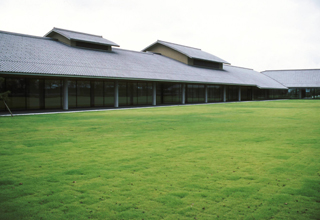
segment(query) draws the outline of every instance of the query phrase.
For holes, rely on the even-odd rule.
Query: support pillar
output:
[[[152,95],[152,105],[155,106],[156,106],[156,82],[153,82],[152,85],[152,92],[153,90]]]
[[[208,103],[208,87],[206,84],[204,88],[205,94],[205,103]]]
[[[68,110],[68,81],[69,80],[65,79],[63,81],[63,110]]]
[[[182,84],[182,95],[181,104],[185,104],[185,99],[186,95],[185,97],[186,91],[186,84]]]
[[[223,102],[226,102],[226,97],[227,99],[226,94],[226,90],[227,90],[226,86],[223,86]]]
[[[119,107],[119,83],[117,79],[114,83],[114,107],[117,108]]]
[[[241,87],[239,85],[238,97],[238,101],[241,101]]]

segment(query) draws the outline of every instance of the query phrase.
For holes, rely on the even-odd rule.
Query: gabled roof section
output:
[[[280,83],[289,88],[303,88],[310,87],[308,88],[320,87],[320,69],[298,69],[294,70],[270,70],[264,71],[261,73]]]
[[[142,50],[143,51],[145,52],[149,50],[148,49],[157,44],[160,44],[168,47],[176,51],[181,53],[190,58],[216,62],[221,63],[230,64],[230,63],[216,56],[209,53],[205,52],[200,49],[192,47],[181,45],[164,41],[158,40],[158,41],[154,43]]]
[[[68,30],[58,28],[54,27],[51,31],[44,36],[45,37],[49,37],[53,34],[56,33],[63,36],[69,40],[80,41],[91,43],[98,44],[102,45],[115,46],[119,47],[119,45],[109,40],[105,39],[101,36],[84,33]]]

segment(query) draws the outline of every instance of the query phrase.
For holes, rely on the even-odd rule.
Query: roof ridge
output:
[[[52,30],[53,32],[56,28],[56,30],[60,30],[74,33],[82,34],[92,36],[103,38],[104,37],[100,35],[96,35],[82,32],[74,31],[60,28],[54,27]]]
[[[185,47],[193,49],[201,50],[202,51],[200,48],[190,47],[192,46],[187,46],[179,44],[166,41],[161,40],[157,40],[157,42],[161,43],[162,42],[176,45]]]
[[[288,87],[279,81],[270,76],[267,75],[262,72],[260,73],[267,77],[275,81],[284,86],[288,88]]]
[[[113,51],[118,50],[130,52],[142,54],[153,55],[155,55],[155,53],[151,52],[145,52],[132,50],[128,49],[118,48],[113,48]]]
[[[18,33],[5,31],[0,30],[0,33],[9,34],[18,36],[27,37],[40,39],[49,40],[55,40],[53,39],[48,37],[44,37],[31,35]]]
[[[226,64],[226,66],[228,66],[232,67],[246,69],[255,71],[254,70],[254,69],[244,67],[236,66],[229,64],[230,65]]]
[[[267,70],[261,72],[265,72],[280,71],[319,71],[320,69],[320,68],[318,69],[290,69],[276,70]]]

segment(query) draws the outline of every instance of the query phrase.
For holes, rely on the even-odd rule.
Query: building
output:
[[[262,73],[267,76],[275,80],[288,88],[287,98],[291,98],[302,99],[307,98],[320,99],[320,69],[305,69],[303,70],[273,70],[263,71]]]
[[[54,28],[43,37],[0,31],[0,74],[5,80],[0,86],[0,92],[10,90],[11,92],[8,104],[12,110],[57,109],[113,107],[151,105],[197,103],[220,102],[287,98],[291,87],[275,77],[274,71],[268,71],[260,73],[250,69],[232,66],[229,62],[199,49],[158,40],[140,52],[120,49],[119,45],[100,36],[56,28]],[[0,102],[0,112],[5,110],[4,104]],[[316,87],[320,87],[319,82]],[[316,75],[319,76],[319,70]]]

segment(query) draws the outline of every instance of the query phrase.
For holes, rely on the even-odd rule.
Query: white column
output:
[[[223,86],[223,102],[226,102],[226,86]]]
[[[152,97],[152,105],[155,106],[156,106],[156,82],[153,82],[152,85],[152,90],[153,88],[152,92],[153,90]]]
[[[114,107],[117,108],[119,107],[119,84],[117,79],[114,84]]]
[[[68,110],[68,81],[69,80],[65,79],[63,81],[63,110]]]
[[[186,84],[182,84],[182,98],[181,103],[184,104],[185,104],[185,95],[186,91],[185,93],[186,89]]]
[[[205,103],[208,103],[208,87],[206,84],[204,88],[205,94]]]
[[[239,85],[238,97],[238,101],[241,101],[241,87]]]

